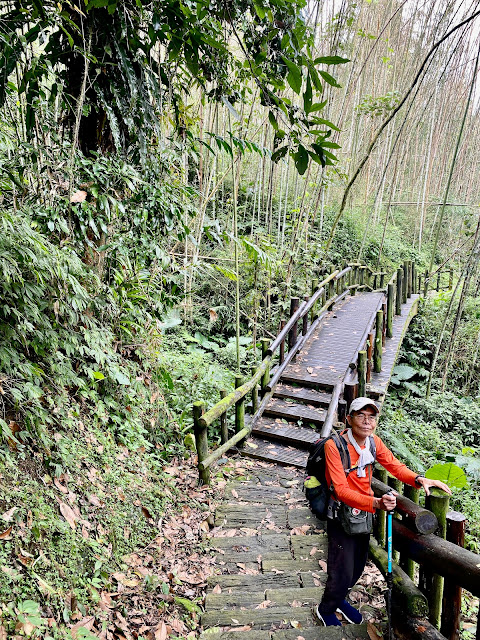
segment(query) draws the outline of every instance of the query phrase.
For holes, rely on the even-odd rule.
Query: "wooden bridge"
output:
[[[312,610],[320,600],[326,578],[326,539],[323,525],[310,512],[302,494],[303,472],[311,443],[344,421],[351,400],[358,395],[368,395],[382,404],[405,331],[416,312],[422,281],[411,262],[404,263],[385,286],[386,273],[374,273],[363,265],[353,264],[332,272],[316,287],[309,299],[292,298],[290,320],[284,321],[275,341],[262,340],[263,361],[247,383],[237,376],[236,389],[204,414],[203,403],[194,404],[194,425],[201,482],[210,482],[210,466],[233,447],[243,456],[259,460],[259,465],[242,470],[243,478],[227,487],[227,501],[217,510],[211,548],[217,556],[218,574],[210,577],[203,618],[204,640],[304,640],[372,637],[365,624],[324,629],[317,624]],[[439,550],[438,544],[460,543],[457,525],[455,541],[448,543],[431,534],[439,527],[435,514],[418,506],[418,493],[400,498],[398,510],[402,518],[395,530],[395,544],[402,549],[401,567],[396,567],[396,602],[402,606],[396,617],[397,638],[427,637],[432,640],[458,638],[460,586],[480,596],[480,557],[457,547]],[[208,454],[207,427],[219,420],[223,444],[212,453]],[[430,506],[439,516],[445,534],[445,497],[433,498]],[[449,554],[447,564],[440,562],[429,563],[426,548],[433,538],[433,554]],[[440,574],[447,577],[445,591],[453,597],[440,618],[442,592]],[[381,571],[385,569],[382,549],[372,542],[371,555]],[[414,583],[415,567],[413,560],[422,561],[423,594]],[[229,438],[226,415],[229,408],[235,409],[235,435]],[[384,543],[385,519],[381,513],[376,532],[377,539]],[[374,489],[379,496],[389,488],[377,480]],[[250,415],[245,416],[246,396],[251,396]],[[454,555],[461,556],[464,575],[459,567]],[[453,520],[462,523],[458,513]]]

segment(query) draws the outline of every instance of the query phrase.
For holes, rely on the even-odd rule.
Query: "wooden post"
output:
[[[416,563],[412,560],[407,555],[400,553],[400,565],[402,568],[412,580],[414,580]],[[420,489],[413,487],[409,485],[404,485],[404,495],[411,500],[417,504],[419,503]]]
[[[450,268],[449,271],[449,290],[452,290],[453,288],[453,277],[454,275],[453,268]]]
[[[375,373],[379,373],[382,367],[383,335],[383,310],[378,310],[376,316],[376,326],[374,348],[374,369]]]
[[[337,419],[339,423],[340,422],[345,423],[346,419],[346,404],[345,400],[339,400],[338,403]]]
[[[378,543],[383,547],[385,547],[386,539],[386,512],[380,509],[377,512],[377,524],[376,535]],[[378,467],[380,468],[376,468],[375,475],[379,480],[385,484],[387,484],[388,475],[387,471],[382,467]]]
[[[318,279],[312,279],[311,286],[311,293],[312,297],[313,295],[316,291],[318,287],[318,283],[319,283]],[[311,323],[313,322],[315,317],[317,305],[317,302],[315,302],[312,307],[311,310],[310,315],[310,319]]]
[[[396,315],[401,315],[402,298],[403,282],[403,269],[398,267],[397,272],[397,277],[396,284],[397,282],[396,293]]]
[[[288,348],[290,351],[297,341],[298,327],[298,322],[295,322],[290,331],[288,335]],[[298,309],[300,301],[298,297],[292,297],[290,307],[290,317],[292,317]]]
[[[226,411],[220,415],[220,421],[221,444],[223,444],[229,440],[228,432],[227,419],[227,415]],[[224,389],[220,390],[220,395],[221,399],[225,398],[228,392]]]
[[[383,316],[382,321],[382,347],[385,347],[386,341],[386,330],[387,310],[387,304],[386,300],[385,300],[382,305]]]
[[[194,433],[197,453],[197,463],[202,462],[208,455],[208,444],[207,427],[201,427],[199,423],[200,418],[204,412],[204,404],[201,400],[193,404]],[[199,476],[200,484],[209,484],[210,480],[210,471],[208,468],[203,470],[199,469]]]
[[[284,360],[285,354],[285,340],[283,340],[280,345],[279,348],[279,364],[282,364]],[[282,331],[286,324],[286,320],[282,318],[280,321],[280,329],[279,333]],[[263,360],[263,355],[262,358]]]
[[[358,363],[357,367],[358,375],[358,394],[360,397],[365,396],[366,392],[366,383],[367,361],[367,352],[364,350],[358,352]]]
[[[417,284],[418,284],[417,271],[416,264],[414,261],[412,264],[412,290],[413,294],[417,294],[418,293],[418,289]]]
[[[374,334],[370,333],[368,336],[367,345],[367,361],[366,380],[367,384],[371,379],[371,373],[373,365],[373,357],[374,338]]]
[[[427,297],[429,285],[429,272],[427,269],[425,272],[424,282],[423,297]]]
[[[439,271],[437,275],[437,285],[436,290],[439,291],[440,291],[441,287],[441,271]]]
[[[388,284],[387,293],[387,313],[386,334],[387,338],[393,338],[393,321],[394,307],[395,299],[394,301],[395,292],[393,283]]]
[[[235,428],[236,434],[243,429],[245,425],[245,401],[244,397],[235,403]],[[242,375],[236,374],[235,377],[235,389],[239,388],[244,382]],[[238,443],[241,445],[243,441]]]
[[[422,275],[420,274],[418,274],[418,286],[417,293],[419,293],[420,294],[422,290]]]
[[[266,392],[266,388],[270,380],[270,366],[267,366],[265,371],[261,379],[261,392],[262,398]],[[266,358],[268,349],[270,342],[268,338],[261,338],[262,362]]]
[[[328,299],[332,298],[335,294],[336,282],[333,278],[332,280],[330,280],[327,286],[328,286]],[[335,270],[335,266],[332,264],[330,268],[330,273],[333,273]]]
[[[408,261],[404,261],[403,270],[402,291],[402,302],[404,305],[407,301],[408,287]]]
[[[436,534],[442,538],[446,539],[446,516],[449,506],[449,495],[440,490],[432,488],[429,496],[426,496],[426,508],[433,512],[437,517],[439,524],[439,530]],[[432,581],[432,586],[429,594],[426,594],[428,598],[430,611],[429,618],[430,622],[439,629],[441,618],[441,609],[443,593],[443,577],[434,573]]]
[[[345,383],[344,386],[343,397],[346,403],[346,413],[348,414],[351,402],[357,397],[357,385],[353,383]]]
[[[408,274],[407,289],[407,297],[410,298],[413,292],[413,263],[410,259],[407,263]]]
[[[441,633],[449,640],[458,640],[460,636],[460,624],[462,589],[446,578],[444,584],[442,607]],[[446,515],[446,539],[450,542],[462,547],[464,546],[466,519],[464,515],[455,511],[449,511]]]
[[[258,389],[258,385],[256,384],[253,388],[251,393],[252,403],[252,413],[253,415],[257,412],[259,403]],[[257,368],[256,367],[252,367],[251,372],[252,370],[252,377],[254,376],[257,370]]]
[[[350,277],[350,285],[352,286],[357,284],[357,267],[355,266],[351,268]],[[350,292],[353,297],[356,293],[356,287],[354,287]]]
[[[380,275],[380,289],[383,289],[385,285],[385,272],[382,272]]]
[[[303,336],[306,335],[308,328],[308,313],[305,313],[302,320],[302,334]],[[309,299],[309,296],[305,296],[304,299],[307,303]]]

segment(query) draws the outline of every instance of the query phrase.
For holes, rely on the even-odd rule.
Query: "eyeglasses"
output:
[[[376,422],[376,415],[366,414],[368,413],[358,412],[360,413],[355,413],[353,417],[357,418],[365,422]]]

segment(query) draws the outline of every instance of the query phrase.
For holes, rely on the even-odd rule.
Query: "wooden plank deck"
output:
[[[295,362],[289,365],[282,377],[282,381],[299,383],[311,387],[326,385],[333,385],[343,379],[350,363],[356,360],[356,354],[362,345],[360,343],[364,334],[365,327],[370,326],[384,296],[381,291],[371,293],[360,293],[355,296],[346,298],[328,314],[326,319],[300,352]]]

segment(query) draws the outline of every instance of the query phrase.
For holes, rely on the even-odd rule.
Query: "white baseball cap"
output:
[[[354,411],[359,411],[367,406],[371,407],[377,415],[379,413],[379,409],[374,401],[366,397],[358,397],[351,402],[349,410],[349,415]]]

